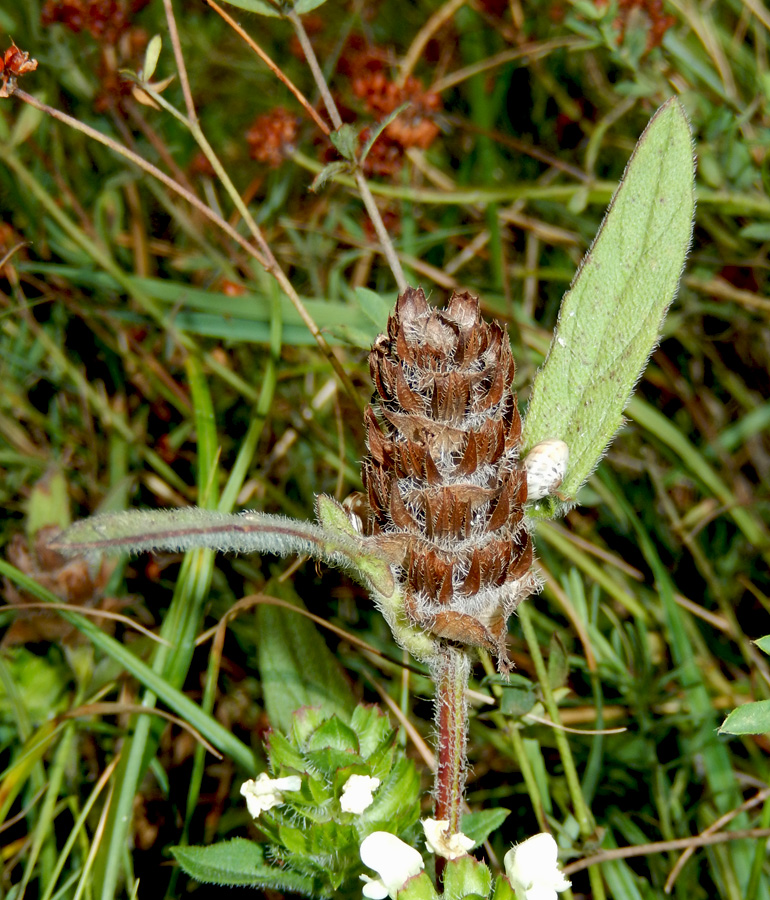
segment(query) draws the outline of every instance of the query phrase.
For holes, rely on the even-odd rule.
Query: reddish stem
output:
[[[447,820],[450,835],[459,832],[466,771],[467,709],[465,693],[470,673],[470,663],[467,651],[447,646],[432,667],[436,687],[435,700],[435,720],[437,731],[437,766],[434,791],[435,799],[435,816],[437,820]]]

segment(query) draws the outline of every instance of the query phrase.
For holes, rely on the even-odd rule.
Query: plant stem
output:
[[[467,708],[465,693],[470,673],[470,660],[467,652],[460,648],[446,647],[438,654],[431,667],[435,688],[435,722],[437,733],[437,765],[434,790],[436,820],[447,820],[449,834],[459,833],[466,772]]]
[[[403,292],[408,286],[401,264],[367,181],[358,164],[353,174],[362,200],[376,232],[383,251],[397,284],[399,292]],[[330,118],[335,129],[341,128],[343,123],[306,31],[299,16],[293,11],[286,15],[294,28]]]
[[[561,760],[569,794],[572,801],[575,818],[584,839],[590,839],[594,837],[596,826],[592,815],[585,800],[577,770],[566,735],[561,726],[558,706],[548,678],[548,673],[528,607],[523,603],[518,612],[519,620],[543,694],[544,703],[550,717],[554,724],[553,734]],[[589,875],[593,897],[597,900],[604,900],[606,895],[601,874],[597,871],[591,871]]]

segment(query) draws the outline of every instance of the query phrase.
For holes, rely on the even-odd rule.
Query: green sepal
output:
[[[307,745],[307,751],[326,749],[331,749],[358,754],[359,750],[359,743],[358,738],[354,730],[342,722],[339,717],[335,715],[328,719],[315,730],[308,740]]]
[[[287,739],[283,734],[277,731],[272,731],[266,739],[266,748],[273,772],[288,768],[300,773],[305,773],[308,764],[302,755]]]
[[[381,830],[390,831],[403,837],[403,832],[420,819],[420,779],[413,761],[402,756],[398,760],[395,765],[374,794],[374,801],[364,812],[360,818],[363,825],[370,831]]]
[[[306,757],[311,766],[327,778],[332,778],[339,769],[346,769],[354,765],[363,763],[361,757],[350,752],[327,747],[320,750],[307,752]]]
[[[459,900],[470,895],[479,895],[484,898],[488,897],[491,886],[491,872],[485,864],[468,855],[447,861],[444,871],[443,878],[444,891],[442,900]]]
[[[439,895],[429,877],[425,872],[421,872],[408,880],[403,888],[397,894],[397,900],[439,900]]]
[[[344,508],[334,499],[321,493],[316,499],[316,511],[319,524],[332,533],[346,535],[361,545],[362,549],[359,554],[350,554],[351,562],[365,585],[374,588],[376,592],[387,597],[391,596],[395,589],[395,581],[390,565],[372,551],[366,552],[367,541],[355,530]]]
[[[503,875],[499,875],[495,881],[491,900],[516,900],[515,893],[510,882],[507,877]]]

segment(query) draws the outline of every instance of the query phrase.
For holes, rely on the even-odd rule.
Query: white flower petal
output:
[[[263,812],[283,804],[283,791],[297,791],[301,789],[301,778],[297,776],[289,776],[272,780],[266,773],[261,773],[256,780],[250,780],[241,785],[240,792],[246,800],[248,810],[251,816],[256,819]]]
[[[371,900],[384,900],[388,895],[388,890],[384,883],[380,878],[372,879],[365,875],[360,875],[361,879],[365,881],[364,887],[362,889],[363,896]]]
[[[553,837],[547,833],[542,833],[532,837],[520,844],[514,846],[504,857],[504,865],[506,873],[516,893],[518,900],[557,900],[556,893],[567,889],[571,883],[558,868],[557,858],[558,848]]]
[[[353,774],[348,779],[343,787],[340,799],[340,804],[343,811],[349,812],[360,815],[373,803],[373,792],[380,786],[380,779],[373,777]]]
[[[429,851],[448,860],[455,859],[466,854],[474,845],[474,841],[462,833],[448,834],[448,820],[437,820],[428,818],[422,821],[427,847]]]
[[[364,895],[372,900],[381,900],[388,894],[393,899],[409,878],[419,873],[424,867],[423,859],[419,852],[391,833],[378,831],[371,834],[361,843],[360,856],[365,865],[378,873],[379,879],[369,881],[364,888]],[[379,882],[387,893],[374,897],[370,891],[381,889],[374,887]]]

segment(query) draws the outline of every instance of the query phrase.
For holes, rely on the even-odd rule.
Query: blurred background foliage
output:
[[[185,202],[101,145],[10,97],[0,104],[0,508],[5,555],[0,663],[0,897],[123,896],[139,878],[155,897],[191,889],[169,863],[169,845],[256,833],[237,794],[240,783],[265,766],[261,742],[269,727],[287,727],[293,709],[312,702],[345,714],[357,700],[385,702],[413,728],[402,733],[408,755],[426,759],[431,730],[428,680],[408,670],[364,593],[341,574],[269,558],[143,557],[92,567],[45,551],[46,530],[100,510],[192,504],[264,510],[309,519],[319,491],[341,498],[360,487],[361,411],[371,392],[366,353],[395,298],[394,282],[352,180],[343,177],[312,193],[311,181],[337,153],[295,99],[212,8],[186,0],[174,8],[200,124],[323,334],[333,344],[356,390],[347,394],[287,298],[237,245]],[[553,727],[542,720],[536,674],[515,619],[509,637],[519,676],[501,695],[479,680],[472,723],[468,799],[472,810],[500,806],[512,813],[491,841],[496,854],[548,824],[571,860],[601,849],[692,837],[705,831],[770,827],[767,737],[717,737],[723,714],[744,702],[770,697],[768,662],[751,642],[770,632],[768,510],[769,448],[770,14],[761,0],[422,0],[329,0],[302,18],[344,119],[362,136],[404,101],[412,103],[376,141],[364,167],[410,281],[442,303],[456,286],[480,294],[483,311],[505,322],[514,348],[522,410],[566,289],[595,232],[636,140],[657,106],[675,93],[689,112],[699,165],[697,222],[690,262],[658,348],[629,408],[629,421],[566,520],[538,525],[537,546],[546,589],[527,605],[562,703],[561,715],[597,827],[593,844],[579,844]],[[169,115],[138,102],[119,72],[139,68],[150,35],[165,36],[156,81],[175,73],[161,0],[0,0],[1,31],[40,63],[19,86],[135,150],[247,234],[187,129]],[[770,898],[764,839],[699,846],[676,867],[681,851],[660,851],[602,865],[607,896],[620,900],[660,896],[669,878],[676,897]],[[314,82],[290,22],[229,9],[319,110]],[[233,739],[219,761],[177,720],[134,714],[139,703],[191,720],[185,696]],[[17,608],[39,597],[19,571],[63,600],[120,616],[63,617]],[[332,633],[269,600],[306,608],[339,629]],[[589,891],[585,871],[572,875],[575,897]],[[179,78],[162,95],[183,109]],[[210,631],[244,597],[225,630]],[[167,637],[155,644],[133,622]],[[353,643],[361,637],[386,657]]]

